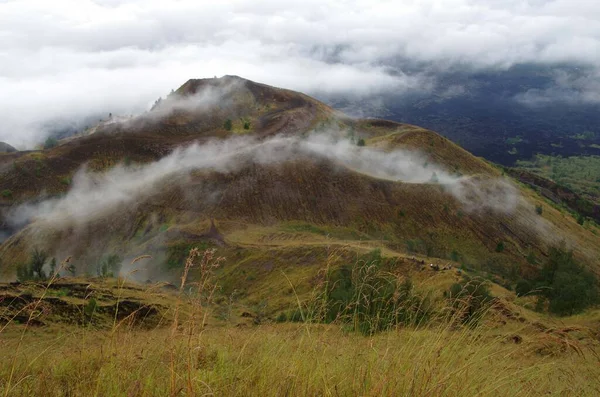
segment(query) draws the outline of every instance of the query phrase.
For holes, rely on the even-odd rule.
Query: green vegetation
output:
[[[250,123],[251,122],[246,120],[244,121],[243,122],[243,126],[244,130],[249,130],[251,125]]]
[[[543,207],[540,203],[540,205],[536,205],[535,209],[537,214],[540,215],[542,215],[543,211]]]
[[[529,295],[538,295],[538,311],[542,309],[546,303],[550,313],[562,316],[579,313],[598,302],[598,282],[594,274],[580,266],[575,260],[572,252],[560,247],[551,247],[548,258],[537,277],[529,279],[520,279],[515,286],[515,291],[518,296]]]
[[[366,145],[366,143],[364,139],[362,138],[360,138],[357,143],[357,147],[358,146],[362,147]]]
[[[101,277],[114,277],[118,275],[121,268],[122,261],[120,257],[114,254],[112,254],[103,258],[98,262],[97,267],[97,275]]]
[[[600,156],[581,156],[567,157],[543,155],[538,154],[530,161],[517,161],[516,165],[529,171],[554,181],[560,185],[564,186],[583,196],[591,199],[596,202],[600,202]]]
[[[71,178],[69,177],[64,177],[60,178],[60,183],[64,185],[69,186],[71,183]]]
[[[43,148],[46,149],[50,149],[55,147],[58,145],[58,141],[56,138],[52,137],[48,137],[44,143]]]
[[[510,137],[505,140],[506,145],[511,146],[513,146],[522,142],[523,142],[523,139],[521,135],[514,137]]]
[[[571,251],[567,251],[562,248],[551,248],[548,260],[544,266],[540,276],[536,284],[536,288],[539,292],[540,296],[547,299],[549,303],[548,309],[552,313],[560,315],[569,315],[581,312],[598,301],[598,296],[597,281],[594,274],[582,268],[575,260]]]
[[[7,198],[12,198],[13,193],[12,192],[12,191],[8,189],[3,189],[1,193],[2,197]]]
[[[504,251],[505,247],[504,243],[505,242],[501,241],[497,243],[495,250],[498,253],[500,253]]]
[[[485,280],[478,278],[471,278],[467,276],[463,276],[463,280],[452,285],[447,295],[455,314],[461,322],[471,325],[477,325],[486,313],[492,300],[488,285]]]
[[[225,119],[224,126],[223,124],[225,130],[230,131],[232,130],[233,124],[231,119],[227,119],[226,121]]]
[[[591,141],[596,139],[596,133],[592,131],[587,130],[580,133],[569,136],[571,138],[577,140]]]
[[[291,318],[301,318],[305,321],[331,323],[336,322],[347,325],[353,330],[369,335],[402,326],[423,324],[431,313],[431,308],[427,297],[421,296],[414,291],[412,283],[410,279],[401,280],[389,273],[382,270],[382,258],[379,250],[375,250],[352,265],[345,265],[328,272],[320,296],[299,315],[292,313]]]
[[[47,253],[43,251],[36,248],[32,252],[29,261],[25,264],[21,265],[17,267],[17,278],[20,282],[31,280],[46,280],[47,278],[46,274],[44,270],[44,265],[46,264],[48,257]]]

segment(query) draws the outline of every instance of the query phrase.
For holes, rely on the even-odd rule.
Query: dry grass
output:
[[[6,396],[114,396],[218,395],[231,396],[326,395],[331,396],[362,395],[372,396],[389,395],[447,396],[498,395],[515,396],[548,394],[586,396],[600,394],[600,363],[597,340],[570,337],[568,330],[559,332],[535,331],[525,325],[498,326],[497,322],[489,321],[477,328],[457,327],[450,322],[418,328],[401,328],[367,337],[355,332],[348,332],[339,325],[287,324],[252,326],[242,324],[206,326],[216,289],[213,272],[223,260],[214,256],[214,249],[202,253],[194,248],[186,261],[170,327],[164,326],[145,331],[128,325],[127,319],[115,322],[109,330],[55,326],[36,328],[26,325],[8,324],[0,335],[0,353],[4,358],[0,366],[0,392]],[[188,284],[187,276],[192,269],[198,274],[197,282]],[[122,279],[117,285],[122,287],[126,283]]]
[[[71,395],[75,396],[108,395],[153,396],[176,395],[229,395],[258,396],[301,395],[417,395],[421,396],[524,395],[599,395],[600,363],[592,353],[571,350],[543,356],[536,352],[541,344],[533,335],[527,336],[518,345],[503,335],[496,335],[490,330],[451,331],[447,329],[400,330],[366,338],[355,333],[344,333],[339,327],[284,324],[242,328],[217,327],[187,335],[183,332],[173,333],[167,329],[119,332],[116,351],[109,348],[110,341],[105,332],[81,332],[56,334],[48,331],[35,331],[27,335],[15,365],[15,380],[8,390],[2,390],[9,395]],[[2,354],[9,357],[14,348],[14,339],[7,337],[2,344]],[[6,379],[8,363],[5,359],[0,369],[0,378]]]

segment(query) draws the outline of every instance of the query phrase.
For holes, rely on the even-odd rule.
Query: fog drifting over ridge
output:
[[[600,102],[600,86],[584,83],[597,77],[600,60],[600,3],[582,0],[480,1],[459,0],[380,1],[344,0],[292,2],[239,0],[219,3],[185,0],[176,2],[124,0],[59,0],[51,2],[36,0],[0,2],[0,107],[3,111],[0,138],[22,149],[31,147],[45,137],[44,123],[57,119],[68,119],[96,114],[132,114],[146,110],[153,101],[190,78],[229,74],[242,76],[257,81],[314,94],[358,96],[392,93],[428,92],[436,88],[436,73],[454,69],[504,69],[519,63],[550,64],[570,63],[590,68],[590,73],[582,78],[557,75],[555,86],[523,94],[520,98],[524,103],[542,103],[559,93],[571,100]]]
[[[405,183],[438,184],[460,201],[467,211],[488,210],[509,213],[518,205],[517,189],[504,180],[480,180],[452,175],[439,166],[428,164],[425,158],[416,152],[399,149],[387,152],[367,147],[359,147],[347,140],[334,140],[331,134],[320,133],[311,135],[306,138],[278,136],[262,141],[247,136],[237,137],[179,148],[169,155],[153,163],[131,167],[119,165],[103,173],[88,172],[85,167],[79,170],[73,178],[72,186],[65,196],[46,200],[36,204],[26,204],[18,207],[9,214],[9,218],[15,226],[33,220],[59,228],[84,224],[99,218],[121,207],[136,203],[164,189],[164,183],[198,170],[224,173],[235,172],[251,164],[275,164],[306,158],[324,158],[357,172],[381,179]]]

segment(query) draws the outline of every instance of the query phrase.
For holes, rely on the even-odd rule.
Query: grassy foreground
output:
[[[448,396],[499,395],[507,396],[530,395],[556,395],[591,396],[600,394],[600,361],[593,351],[581,351],[575,346],[559,345],[549,337],[524,334],[517,344],[511,334],[497,333],[490,329],[453,331],[449,329],[405,329],[366,337],[356,333],[346,333],[336,326],[279,324],[250,327],[216,327],[197,332],[181,330],[174,334],[171,329],[110,331],[39,329],[27,333],[14,363],[13,358],[20,340],[20,329],[5,330],[0,348],[3,359],[0,368],[2,395],[89,396],[241,395],[246,396],[318,395],[390,395]],[[13,371],[11,385],[6,384]]]
[[[369,336],[359,332],[350,332],[348,324],[277,323],[245,313],[219,320],[212,313],[215,290],[213,271],[219,263],[210,250],[203,254],[193,248],[186,262],[179,291],[166,292],[129,285],[122,279],[113,282],[49,280],[46,285],[23,284],[23,292],[12,296],[15,285],[7,286],[4,298],[24,301],[23,305],[0,305],[0,319],[10,318],[0,329],[0,396],[283,396],[401,396],[489,396],[554,395],[595,396],[600,394],[600,352],[597,332],[578,323],[589,323],[590,318],[573,317],[569,325],[550,320],[545,324],[522,317],[508,321],[501,314],[502,306],[490,309],[476,327],[461,325],[455,321],[443,321],[444,316],[421,325],[397,326]],[[189,269],[198,269],[200,276],[192,283],[186,283]]]

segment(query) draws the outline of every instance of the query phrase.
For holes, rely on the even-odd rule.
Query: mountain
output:
[[[400,269],[412,269],[430,263],[442,266],[451,265],[493,275],[498,283],[510,285],[518,278],[536,273],[551,247],[566,243],[577,259],[598,274],[599,241],[595,226],[580,226],[573,217],[525,185],[509,178],[499,169],[434,132],[417,126],[376,119],[353,119],[304,94],[260,84],[234,76],[188,81],[142,116],[131,118],[112,117],[49,150],[10,153],[0,157],[3,243],[0,247],[0,273],[6,279],[14,279],[18,265],[25,263],[35,247],[61,260],[69,255],[78,274],[95,274],[102,258],[113,254],[125,259],[144,254],[153,256],[141,269],[123,268],[138,280],[175,280],[190,247],[214,247],[226,260],[220,275],[224,291],[241,291],[256,298],[287,290],[281,270],[293,281],[310,279],[335,251],[337,263],[377,248]]]
[[[9,153],[17,151],[17,149],[16,149],[10,145],[4,142],[0,142],[0,153]]]
[[[432,91],[391,94],[371,99],[362,99],[355,103],[345,98],[327,98],[328,102],[353,114],[364,114],[366,105],[371,115],[419,125],[437,131],[476,155],[506,166],[513,166],[517,160],[527,160],[537,153],[566,156],[599,154],[600,132],[597,127],[600,122],[600,105],[589,90],[597,80],[592,69],[567,65],[544,66],[527,64],[513,66],[504,70],[454,70],[438,71],[430,65],[413,66],[411,70],[421,72],[436,84]]]

